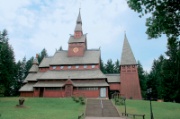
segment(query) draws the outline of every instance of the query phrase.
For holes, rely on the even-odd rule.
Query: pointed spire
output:
[[[76,23],[75,31],[82,31],[82,22],[81,17],[80,10],[79,8],[79,12]]]
[[[79,7],[79,12],[78,17],[76,22],[78,23],[76,24],[82,24],[81,16],[80,12],[80,8]]]
[[[39,64],[38,59],[38,54],[36,54],[36,58],[34,58],[33,63],[34,64],[38,65]]]
[[[126,33],[125,33],[123,46],[121,58],[121,65],[133,65],[137,64],[134,56],[129,43],[126,36]]]
[[[38,54],[36,54],[36,58],[34,58],[32,67],[30,68],[29,72],[38,72],[38,68],[39,70],[38,66],[39,62],[38,64]]]

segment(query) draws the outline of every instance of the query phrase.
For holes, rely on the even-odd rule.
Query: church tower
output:
[[[120,73],[121,87],[120,91],[121,95],[122,95],[129,99],[131,98],[134,99],[142,99],[141,94],[139,79],[138,75],[137,64],[134,56],[129,43],[127,39],[126,34],[125,34],[123,46],[121,58],[120,69]]]
[[[74,35],[71,35],[69,39],[68,46],[68,56],[70,57],[74,56],[81,57],[84,55],[85,50],[87,50],[87,45],[86,34],[83,34],[82,27],[82,23],[80,11],[79,12],[77,19],[75,28],[74,33]]]

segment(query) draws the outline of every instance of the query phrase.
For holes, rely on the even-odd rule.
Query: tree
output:
[[[106,73],[105,67],[102,59],[100,59],[100,68],[103,73]]]
[[[175,39],[177,38],[172,38],[168,40],[168,49],[166,53],[166,54],[168,57],[163,64],[163,76],[164,78],[163,83],[164,87],[164,91],[163,96],[164,94],[165,101],[173,101],[180,102],[180,90],[179,88],[180,84],[180,79],[179,74],[180,76],[180,69],[179,71],[180,65],[179,67],[180,60],[179,55],[180,57],[180,50],[179,46],[180,48],[179,42]]]
[[[45,48],[40,52],[42,53],[39,53],[38,58],[38,62],[41,63],[41,61],[42,61],[44,57],[48,56],[47,51]]]
[[[180,34],[180,19],[179,21],[180,15],[180,0],[127,0],[127,2],[130,8],[134,10],[136,12],[140,13],[140,17],[144,16],[146,14],[151,14],[151,16],[147,18],[146,23],[147,29],[146,33],[147,33],[150,39],[153,38],[157,38],[161,36],[161,34],[167,34],[165,35],[169,38],[173,37],[178,38]]]
[[[33,61],[34,57],[32,57],[26,62],[25,69],[25,76],[23,77],[27,77],[28,74],[31,67],[32,67],[33,63]]]
[[[105,66],[106,73],[114,73],[114,65],[112,61],[112,59],[108,59],[110,60],[107,60],[107,62]]]
[[[114,73],[120,73],[120,64],[118,59],[117,59],[114,65]]]
[[[15,79],[15,62],[13,48],[9,45],[8,40],[7,34],[8,36],[7,30],[3,30],[3,31],[0,35],[0,83],[1,91],[2,95],[7,96],[12,95],[12,91],[14,87],[13,88],[13,83]]]
[[[145,98],[146,94],[147,87],[146,86],[146,75],[145,71],[144,71],[142,66],[139,60],[138,63],[138,74],[140,82],[141,92],[143,98]]]

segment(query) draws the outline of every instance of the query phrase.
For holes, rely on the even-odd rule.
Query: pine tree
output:
[[[179,90],[180,83],[180,79],[179,74],[180,76],[179,67],[179,61],[180,63],[179,54],[179,46],[178,42],[179,43],[176,38],[172,38],[168,40],[168,49],[166,53],[166,54],[168,57],[169,58],[165,60],[163,64],[163,74],[164,78],[163,83],[164,90],[163,94],[165,99],[165,101],[173,101],[180,102],[180,88]]]
[[[8,35],[6,30],[4,30],[0,36],[0,42],[1,40],[0,45],[0,77],[1,91],[2,95],[7,96],[12,95],[12,92],[14,88],[13,85],[15,79],[14,75],[15,77],[15,64],[14,53],[12,48],[9,44],[8,42],[8,38],[7,35]]]
[[[106,73],[105,67],[103,62],[104,61],[100,59],[100,68],[103,73]]]
[[[39,52],[38,59],[39,64],[40,64],[44,57],[48,56],[46,49],[44,48],[41,52],[40,54]]]
[[[146,75],[145,71],[144,71],[142,66],[139,60],[138,62],[138,74],[140,82],[141,91],[142,95],[143,98],[147,98],[144,96],[146,96],[146,92],[147,88],[146,84],[147,80],[146,82],[147,78],[146,80]]]
[[[107,60],[107,62],[105,66],[106,73],[114,73],[114,65],[112,61],[112,59],[108,59],[110,60]]]
[[[114,65],[114,73],[120,73],[120,64],[118,59],[117,59]]]
[[[33,63],[33,61],[34,57],[32,57],[26,62],[25,69],[25,76],[23,77],[27,77],[28,74],[31,67],[32,67]]]

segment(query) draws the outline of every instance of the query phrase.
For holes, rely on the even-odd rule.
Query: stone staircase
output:
[[[89,99],[87,100],[86,111],[85,116],[88,117],[119,117],[119,115],[116,109],[110,100],[98,99]]]

